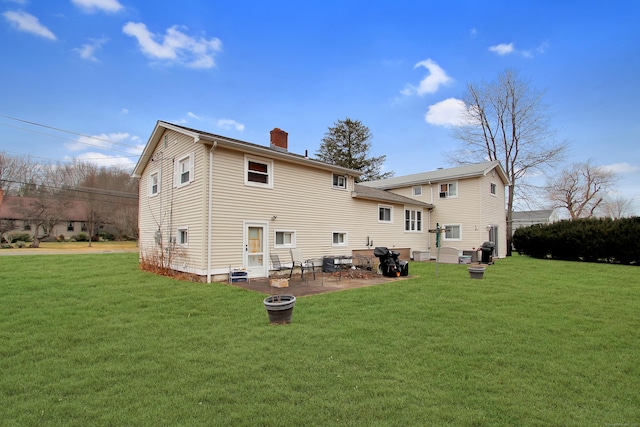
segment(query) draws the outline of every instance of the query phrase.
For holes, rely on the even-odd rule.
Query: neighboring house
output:
[[[516,229],[533,225],[540,224],[548,224],[554,222],[555,220],[554,210],[550,209],[551,210],[538,210],[514,212],[512,214],[512,230],[514,233]]]
[[[35,233],[33,221],[24,215],[28,210],[28,204],[32,203],[35,199],[31,197],[11,196],[4,196],[4,192],[0,188],[0,220],[13,223],[14,228],[4,233],[0,239],[5,238],[10,234],[18,232],[27,233],[32,237]],[[49,236],[51,238],[56,238],[63,235],[67,240],[76,234],[83,233],[87,234],[86,217],[87,217],[86,208],[81,202],[71,202],[65,209],[63,217],[65,218],[55,225]],[[39,230],[39,236],[44,235],[44,229]]]
[[[506,256],[505,187],[510,183],[499,161],[488,162],[395,177],[382,180],[365,182],[361,185],[391,192],[435,205],[430,216],[429,228],[434,230],[438,224],[444,231],[441,235],[441,246],[456,248],[461,251],[468,251],[479,248],[484,242],[492,242],[494,246],[493,256],[498,257]],[[435,233],[429,233],[429,245],[433,258],[435,250]]]
[[[267,146],[245,142],[165,122],[158,121],[133,172],[133,176],[140,178],[139,229],[141,259],[169,261],[171,268],[200,276],[206,281],[225,280],[231,268],[246,268],[250,277],[268,277],[270,270],[270,254],[277,253],[281,260],[290,262],[290,248],[302,249],[305,258],[350,255],[355,251],[372,250],[374,246],[385,246],[408,253],[427,250],[434,245],[435,237],[427,231],[439,222],[451,228],[445,240],[465,250],[479,245],[489,237],[485,228],[474,234],[466,227],[496,227],[496,237],[504,240],[504,186],[507,181],[498,163],[484,164],[485,176],[480,172],[452,177],[447,183],[459,184],[460,201],[470,195],[470,203],[456,203],[454,193],[447,201],[426,196],[436,187],[425,183],[410,186],[422,186],[423,196],[402,189],[390,191],[376,187],[375,183],[356,184],[357,171],[325,163],[288,151],[288,134],[277,128],[271,131],[271,144]],[[444,212],[458,212],[453,218],[434,216],[440,208]],[[489,193],[489,184],[495,184],[495,194]],[[443,205],[434,209],[434,200]],[[487,184],[487,194],[479,188]]]

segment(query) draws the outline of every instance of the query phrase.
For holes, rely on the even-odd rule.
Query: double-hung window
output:
[[[161,180],[161,172],[159,171],[154,171],[149,177],[149,196],[153,196],[159,194],[160,190]]]
[[[247,156],[245,159],[245,184],[247,185],[273,188],[273,162],[271,161]]]
[[[177,230],[177,244],[180,246],[184,247],[188,246],[188,227],[179,227]]]
[[[451,183],[446,183],[440,184],[439,189],[439,198],[447,198],[456,197],[458,196],[457,191],[457,185],[456,181]]]
[[[389,223],[393,221],[393,209],[391,206],[383,205],[378,205],[379,214],[378,221],[381,222],[387,222]]]
[[[174,182],[174,187],[181,187],[187,185],[193,181],[194,181],[194,157],[193,152],[176,160],[175,168],[176,172]]]
[[[404,230],[412,232],[422,232],[422,210],[417,210],[405,209],[405,223]]]
[[[494,183],[490,183],[490,194],[495,196],[496,194],[497,196],[497,185]]]
[[[422,186],[413,186],[413,195],[414,197],[418,197],[422,196]]]

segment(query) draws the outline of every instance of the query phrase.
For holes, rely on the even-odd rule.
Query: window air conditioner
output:
[[[446,198],[447,196],[447,192],[440,192],[439,195],[440,198]]]

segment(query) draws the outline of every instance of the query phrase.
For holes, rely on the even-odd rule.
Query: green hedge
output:
[[[576,261],[600,262],[605,261],[626,264],[640,264],[640,217],[633,217],[614,220],[610,219],[580,219],[569,221],[562,221],[551,224],[537,225],[516,229],[513,238],[515,250],[522,254],[538,258],[549,258]]]

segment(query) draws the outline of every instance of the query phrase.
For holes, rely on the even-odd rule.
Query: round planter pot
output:
[[[469,274],[471,279],[483,279],[484,271],[485,271],[485,267],[468,267]]]
[[[273,295],[264,299],[263,303],[267,311],[269,318],[270,324],[287,324],[291,322],[292,314],[296,299],[296,297],[292,295]]]

